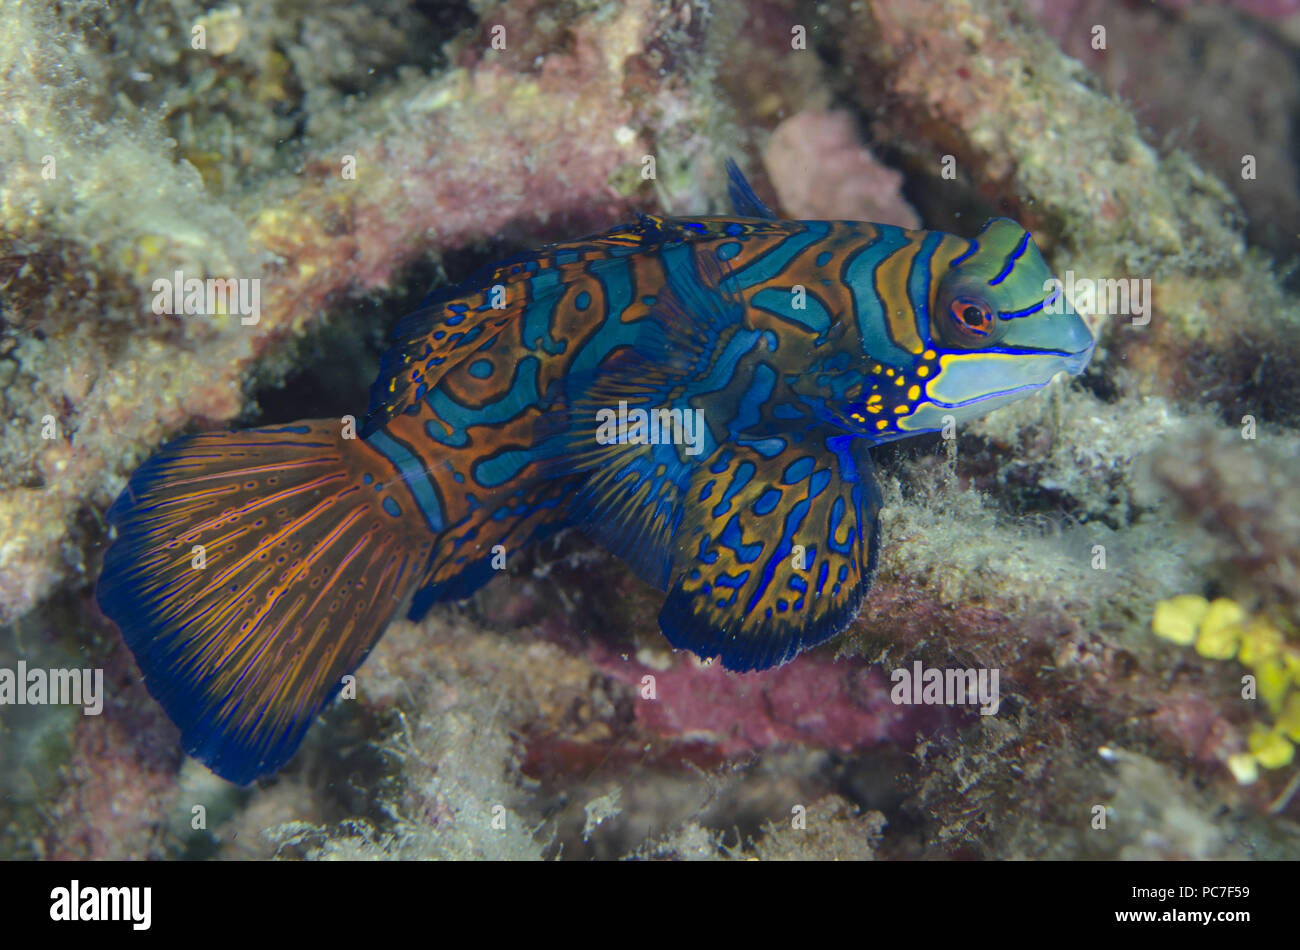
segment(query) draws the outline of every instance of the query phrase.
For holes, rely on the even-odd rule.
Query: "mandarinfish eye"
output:
[[[984,301],[971,297],[958,297],[951,302],[949,309],[950,316],[958,331],[969,339],[976,340],[987,338],[992,332],[994,327],[994,314],[990,305]]]

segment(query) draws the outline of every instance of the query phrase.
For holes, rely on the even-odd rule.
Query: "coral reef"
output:
[[[1284,223],[1300,217],[1300,184],[1287,160],[1296,131],[1295,117],[1300,100],[1300,75],[1286,40],[1257,28],[1237,10],[1277,23],[1291,16],[1300,27],[1300,8],[1293,3],[1249,2],[1230,4],[1165,3],[1158,6],[1088,2],[1031,4],[1066,52],[1092,68],[1112,93],[1137,103],[1135,115],[1161,138],[1194,149],[1199,161],[1231,188],[1249,216],[1247,231],[1253,242],[1274,250],[1285,263],[1294,255],[1294,236]],[[1097,25],[1106,28],[1104,49],[1094,31]]]
[[[148,8],[85,1],[0,6],[0,624],[0,663],[104,670],[103,713],[58,706],[0,708],[0,855],[53,858],[520,858],[1295,858],[1300,628],[1300,303],[1294,290],[1296,55],[1300,15],[1291,0],[1190,3],[869,0],[814,6],[787,0],[344,4],[257,0],[214,8],[186,0]],[[725,207],[721,159],[733,153],[771,204],[790,216],[864,218],[971,233],[992,212],[1025,221],[1060,275],[1136,282],[1129,308],[1091,307],[1099,347],[1087,375],[941,437],[915,439],[877,452],[886,501],[879,578],[858,622],[840,639],[769,674],[739,677],[670,650],[656,629],[657,597],[611,557],[570,532],[524,554],[475,598],[393,626],[289,768],[258,786],[236,790],[180,754],[176,731],[142,687],[128,652],[90,598],[105,538],[101,515],[140,459],[178,431],[364,409],[365,391],[390,326],[428,287],[522,247],[602,228],[641,209],[696,213]],[[915,665],[1000,673],[998,710],[894,704],[892,676]],[[154,284],[183,276],[260,280],[260,313],[160,314]],[[1255,178],[1241,177],[1244,150],[1258,159]],[[1091,44],[1095,24],[1107,26],[1107,49]]]
[[[1300,692],[1295,689],[1300,668],[1300,649],[1264,617],[1249,617],[1237,602],[1222,597],[1210,602],[1198,595],[1181,595],[1158,603],[1151,623],[1154,634],[1183,646],[1194,646],[1197,653],[1210,660],[1237,660],[1251,671],[1243,680],[1242,700],[1261,701],[1272,721],[1261,715],[1251,725],[1246,751],[1229,757],[1228,766],[1241,784],[1251,784],[1258,779],[1258,768],[1278,769],[1291,764],[1294,758],[1294,742],[1300,738]]]
[[[449,251],[507,230],[518,243],[600,226],[627,213],[637,197],[620,192],[620,170],[634,167],[648,146],[636,128],[690,116],[691,102],[668,81],[639,103],[621,96],[622,60],[654,40],[657,17],[647,4],[633,4],[615,19],[566,24],[567,51],[550,54],[538,72],[483,53],[464,56],[468,64],[429,77],[405,73],[361,107],[351,100],[322,103],[319,123],[298,143],[300,168],[266,174],[229,196],[210,191],[191,161],[176,155],[147,110],[132,110],[110,122],[93,120],[132,79],[126,64],[105,63],[74,45],[75,34],[37,6],[5,7],[5,35],[41,37],[31,56],[14,40],[0,61],[8,86],[1,146],[6,159],[0,253],[14,271],[6,283],[6,359],[14,365],[2,398],[9,423],[3,445],[4,497],[0,504],[0,620],[19,617],[80,563],[65,529],[87,502],[102,506],[120,489],[131,464],[165,436],[193,420],[219,425],[242,411],[244,383],[257,359],[263,380],[284,375],[290,353],[282,344],[324,318],[348,295],[387,288],[403,267],[434,250]],[[191,277],[261,279],[259,320],[152,314],[153,282],[179,271]],[[184,32],[156,42],[169,59],[181,55],[194,73],[223,68],[185,43]],[[531,23],[518,31],[555,48],[546,31]],[[328,83],[331,71],[297,78]],[[217,77],[195,75],[192,83],[216,83]]]

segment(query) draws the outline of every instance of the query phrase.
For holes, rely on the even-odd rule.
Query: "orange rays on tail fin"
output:
[[[315,420],[282,427],[191,436],[169,443],[141,468],[107,514],[118,535],[106,555],[97,595],[101,610],[119,625],[143,672],[148,689],[181,729],[186,750],[222,776],[241,785],[276,770],[292,756],[315,716],[341,688],[342,677],[358,667],[417,582],[436,541],[406,485],[385,457],[360,440],[341,438],[338,420]]]

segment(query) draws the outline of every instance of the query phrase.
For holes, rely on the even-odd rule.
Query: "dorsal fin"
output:
[[[709,239],[712,235],[704,223],[640,213],[636,220],[575,241],[551,245],[480,269],[462,282],[435,291],[424,300],[419,309],[403,318],[396,327],[392,346],[382,355],[379,373],[371,388],[369,409],[362,435],[366,438],[400,413],[414,411],[415,404],[448,372],[495,339],[504,326],[533,312],[546,312],[571,284],[607,269],[616,270],[625,265],[618,259],[667,244]]]
[[[478,275],[455,287],[435,292],[416,310],[400,320],[394,332],[392,345],[382,354],[378,376],[370,388],[370,401],[362,436],[367,438],[395,416],[409,410],[448,372],[474,351],[471,347],[489,343],[507,323],[519,317],[533,297],[523,263],[510,262]]]
[[[728,192],[734,213],[740,217],[762,218],[776,220],[778,216],[759,198],[735,162],[729,158],[725,162],[728,179]]]

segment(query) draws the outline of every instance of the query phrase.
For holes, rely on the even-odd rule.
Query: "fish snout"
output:
[[[1090,361],[1096,346],[1096,341],[1092,338],[1084,349],[1067,355],[1063,359],[1064,369],[1072,375],[1078,375],[1084,370]]]

